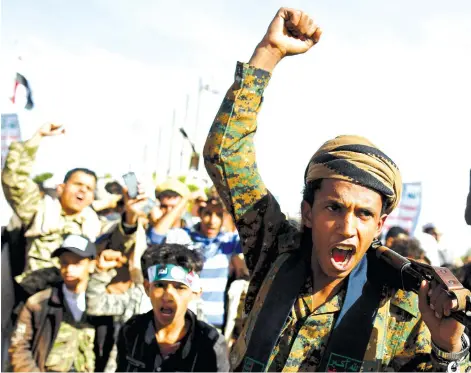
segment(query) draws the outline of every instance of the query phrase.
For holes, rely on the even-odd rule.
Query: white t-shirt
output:
[[[62,287],[63,291],[65,300],[68,306],[71,311],[75,321],[80,321],[84,312],[86,308],[86,303],[85,292],[79,293],[74,293],[66,288],[64,283]]]

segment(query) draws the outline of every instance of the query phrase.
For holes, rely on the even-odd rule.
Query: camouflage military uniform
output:
[[[46,367],[47,371],[62,372],[68,372],[72,368],[78,372],[94,372],[95,357],[94,350],[95,328],[83,321],[75,322],[71,314],[66,311],[63,322],[60,325],[58,333],[55,339],[51,350],[46,361]]]
[[[123,250],[128,250],[134,245],[134,234],[126,234],[121,224],[111,224],[105,219],[100,219],[92,208],[88,207],[78,214],[72,215],[66,215],[62,209],[59,201],[50,197],[41,198],[39,187],[30,177],[38,146],[33,139],[27,141],[12,143],[2,173],[2,185],[7,200],[26,228],[25,236],[27,241],[26,247],[27,261],[25,273],[15,279],[21,283],[26,276],[33,271],[58,265],[57,260],[51,260],[51,252],[61,245],[64,234],[81,234],[94,241],[97,237],[106,232],[111,233],[113,248]]]
[[[80,321],[75,321],[64,297],[61,283],[35,294],[29,298],[20,313],[17,324],[12,337],[10,351],[12,369],[16,372],[24,372],[53,371],[66,372],[72,369],[81,372],[93,372],[95,360],[94,350],[95,334],[95,328],[88,323],[89,317],[84,313]]]
[[[116,316],[115,321],[121,322],[125,322],[135,315],[141,313],[141,303],[148,298],[142,284],[134,284],[125,292],[121,294],[111,294],[107,293],[106,287],[116,275],[116,270],[113,269],[105,272],[96,272],[91,275],[86,294],[87,300],[87,313],[96,316]],[[144,311],[150,311],[151,307]]]
[[[243,247],[247,265],[252,275],[245,303],[245,312],[248,316],[242,333],[231,353],[231,368],[238,367],[243,359],[262,305],[275,276],[278,266],[277,262],[283,257],[283,253],[294,252],[301,249],[301,233],[285,217],[275,199],[265,186],[257,169],[253,140],[257,127],[256,119],[262,103],[262,96],[271,76],[269,72],[238,62],[234,83],[227,93],[211,128],[204,150],[204,156],[206,168],[227,208],[234,217]],[[421,319],[416,295],[399,291],[385,289],[383,299],[380,303],[368,345],[361,366],[362,370],[379,371],[389,369],[403,369],[408,371],[437,369],[431,350],[431,340],[429,330]],[[266,369],[272,371],[315,371],[319,365],[330,336],[334,321],[342,306],[345,294],[344,289],[316,310],[311,306],[312,283],[308,277],[281,332],[275,347],[272,352]],[[460,362],[461,372],[470,366],[469,356]]]

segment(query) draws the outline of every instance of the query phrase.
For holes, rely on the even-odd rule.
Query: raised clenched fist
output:
[[[127,262],[127,258],[119,251],[109,249],[105,249],[99,254],[96,262],[96,266],[99,270],[103,271],[107,271],[114,268],[119,268]]]
[[[277,13],[275,17],[270,24],[266,33],[262,40],[258,45],[249,63],[251,65],[271,72],[278,62],[286,56],[294,55],[304,53],[318,42],[322,33],[321,29],[308,14],[298,10],[287,8],[281,8]]]
[[[281,8],[277,13],[275,17],[272,21],[263,39],[261,44],[265,44],[279,51],[281,57],[304,53],[319,41],[322,32],[320,28],[308,14],[298,10],[287,8]]]
[[[42,125],[38,131],[37,133],[42,137],[55,136],[60,135],[65,133],[65,129],[62,125],[50,123],[45,123],[47,124]]]

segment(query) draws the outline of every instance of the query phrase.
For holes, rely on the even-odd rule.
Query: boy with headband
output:
[[[133,317],[122,327],[117,343],[118,349],[117,371],[123,372],[130,371],[188,371],[229,371],[228,355],[224,337],[213,327],[199,320],[188,308],[189,302],[197,298],[201,293],[199,275],[203,266],[203,259],[199,253],[179,244],[152,245],[146,250],[141,259],[145,290],[151,301],[153,309],[147,313]]]

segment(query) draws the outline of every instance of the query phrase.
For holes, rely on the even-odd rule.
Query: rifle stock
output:
[[[435,267],[406,258],[383,245],[378,241],[373,241],[372,248],[375,252],[376,257],[381,262],[386,265],[387,270],[395,272],[399,279],[395,281],[395,285],[406,291],[412,291],[418,294],[422,280],[434,281],[440,285],[444,291],[458,300],[458,309],[452,310],[451,317],[463,324],[467,328],[471,328],[471,292],[463,286],[447,267]]]

